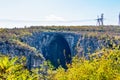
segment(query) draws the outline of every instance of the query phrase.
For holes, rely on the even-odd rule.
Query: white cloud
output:
[[[48,15],[50,16],[46,16],[45,19],[45,20],[50,21],[64,21],[66,20],[62,17],[61,17],[54,15]]]

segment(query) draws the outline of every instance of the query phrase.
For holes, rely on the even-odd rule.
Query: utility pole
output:
[[[98,15],[97,18],[97,25],[100,26],[100,19]]]
[[[104,23],[103,22],[104,18],[104,14],[102,12],[101,16],[100,21],[101,19],[101,24],[103,27]]]

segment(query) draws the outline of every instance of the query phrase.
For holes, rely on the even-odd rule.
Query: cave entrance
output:
[[[49,60],[50,60],[51,64],[56,68],[61,65],[63,68],[67,68],[66,63],[70,63],[71,61],[71,53],[70,48],[68,43],[64,37],[62,35],[58,34],[59,35],[54,36],[54,38],[52,38],[52,39],[48,45],[47,46],[47,50],[46,54],[47,52],[46,59]]]

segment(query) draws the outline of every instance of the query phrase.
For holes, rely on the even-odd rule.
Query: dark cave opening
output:
[[[54,37],[47,46],[47,50],[45,52],[45,58],[50,61],[52,65],[56,68],[57,68],[61,65],[63,68],[67,68],[66,63],[70,63],[71,61],[71,51],[68,43],[65,38],[61,35],[58,34],[55,36]]]

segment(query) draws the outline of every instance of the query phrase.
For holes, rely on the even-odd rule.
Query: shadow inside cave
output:
[[[46,49],[44,49],[43,54],[47,61],[48,59],[54,67],[57,68],[61,65],[63,68],[67,68],[66,64],[71,62],[71,51],[69,45],[67,41],[64,37],[65,36],[59,35],[61,34],[56,34],[48,43],[46,46]]]

